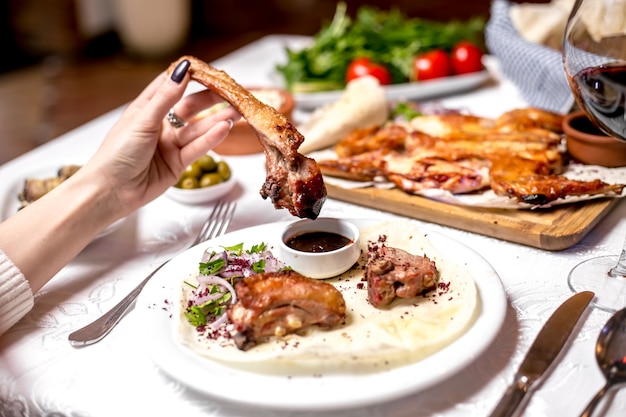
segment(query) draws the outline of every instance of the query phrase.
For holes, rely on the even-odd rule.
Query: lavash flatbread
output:
[[[183,285],[179,334],[181,342],[195,353],[230,366],[256,372],[295,375],[299,374],[340,372],[367,373],[381,371],[417,361],[435,352],[461,336],[474,322],[480,307],[476,287],[472,276],[466,269],[456,264],[450,259],[443,259],[429,242],[426,236],[408,221],[384,222],[360,229],[362,254],[355,267],[338,277],[327,281],[333,283],[343,294],[347,308],[347,317],[345,323],[331,330],[321,330],[315,327],[308,329],[302,335],[294,334],[268,340],[247,351],[240,351],[231,340],[223,338],[208,339],[200,335],[183,315],[189,286]],[[367,286],[361,281],[368,241],[376,241],[381,233],[387,235],[387,245],[404,249],[411,253],[419,255],[425,254],[435,261],[441,274],[440,287],[437,291],[409,300],[397,299],[386,309],[376,309],[367,302]]]
[[[358,78],[348,83],[345,90],[336,101],[319,108],[313,112],[306,122],[298,126],[298,130],[305,138],[298,150],[301,153],[306,154],[313,151],[326,148],[334,145],[342,138],[355,129],[368,127],[382,124],[389,118],[389,108],[384,89],[374,77],[368,76]]]

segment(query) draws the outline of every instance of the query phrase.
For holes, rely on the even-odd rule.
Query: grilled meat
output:
[[[255,96],[240,85],[227,74],[194,57],[184,56],[170,66],[170,73],[182,59],[188,59],[191,64],[189,71],[191,78],[218,94],[233,106],[256,132],[266,157],[266,179],[259,193],[265,199],[269,198],[276,208],[287,208],[292,215],[314,219],[318,217],[322,206],[326,198],[326,190],[320,170],[315,161],[296,152],[304,138],[283,114],[258,100]]]
[[[413,298],[423,293],[436,288],[439,280],[439,272],[434,261],[425,256],[414,255],[401,249],[387,246],[384,242],[385,238],[381,237],[378,242],[368,244],[368,249],[365,276],[368,288],[368,302],[378,308],[389,305],[396,297],[405,298]]]
[[[515,196],[518,200],[531,204],[542,205],[554,201],[565,196],[578,196],[598,194],[602,194],[610,196],[620,195],[623,191],[624,185],[616,184],[607,184],[599,180],[586,181],[574,180],[568,179],[564,177],[555,175],[534,175],[533,174],[520,176],[492,176],[491,187],[497,195]]]
[[[594,195],[616,196],[622,193],[624,184],[612,185],[599,181],[573,181],[561,175],[567,163],[560,147],[562,115],[534,108],[511,110],[494,119],[458,114],[450,114],[416,117],[409,122],[388,123],[383,126],[353,132],[336,145],[337,159],[317,162],[325,175],[368,181],[376,177],[385,178],[407,193],[418,194],[430,189],[440,189],[455,194],[463,194],[491,189],[497,195],[512,198],[521,203],[544,205],[569,196]]]
[[[247,350],[254,346],[263,338],[269,336],[283,336],[314,325],[324,328],[330,328],[342,322],[345,316],[346,307],[342,294],[330,283],[306,277],[292,270],[282,272],[255,274],[239,280],[234,286],[239,300],[228,308],[227,313],[230,322],[234,325],[236,333],[233,338],[239,349]]]

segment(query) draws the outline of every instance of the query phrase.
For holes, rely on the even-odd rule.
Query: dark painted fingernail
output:
[[[185,59],[178,64],[174,70],[171,75],[171,80],[172,80],[177,83],[180,83],[184,77],[190,66],[190,61],[186,59]]]

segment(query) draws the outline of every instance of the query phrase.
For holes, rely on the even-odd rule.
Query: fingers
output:
[[[186,167],[223,141],[228,135],[232,127],[233,122],[229,119],[217,122],[211,125],[210,129],[204,132],[204,134],[191,141],[180,150],[181,161]]]
[[[214,113],[209,113],[202,116],[197,116],[193,121],[189,123],[182,129],[177,129],[177,143],[181,148],[192,142],[198,140],[204,140],[212,148],[218,145],[226,136],[222,136],[222,130],[226,125],[228,128],[226,135],[234,123],[241,118],[240,114],[232,107],[228,106]],[[220,122],[227,122],[217,130],[214,129],[214,125],[221,124]]]
[[[183,59],[176,67],[169,76],[164,72],[151,83],[129,107],[125,115],[125,119],[140,127],[143,132],[159,132],[156,137],[148,135],[158,140],[160,149],[179,149],[181,153],[179,161],[185,159],[182,154],[183,150],[191,144],[188,150],[183,151],[187,154],[195,154],[194,149],[205,151],[218,145],[227,135],[233,123],[241,118],[240,114],[219,96],[210,90],[203,90],[186,95],[184,94],[190,79],[188,72],[189,61]],[[224,107],[215,106],[220,103],[224,103]],[[170,164],[178,158],[172,157]]]
[[[173,110],[176,117],[183,123],[179,124],[174,123],[174,127],[180,127],[187,122],[191,123],[198,119],[205,119],[205,112],[217,104],[223,103],[227,105],[223,99],[210,90],[203,90],[183,97],[190,78],[187,73],[190,61],[184,60],[179,63],[169,77],[165,72],[154,79],[130,105],[127,112],[131,118],[138,114],[147,121],[159,121],[166,117],[169,111]],[[234,121],[240,118],[237,112],[232,112],[231,117]]]
[[[220,128],[217,131],[213,130],[214,125],[226,121],[231,125],[240,119],[241,115],[231,106],[216,94],[209,90],[202,90],[202,91],[189,95],[180,100],[172,109],[173,113],[169,113],[167,119],[170,125],[174,127],[176,131],[176,136],[175,141],[179,147],[183,147],[204,135],[211,147],[217,146],[223,139]]]
[[[183,59],[169,77],[165,72],[160,74],[140,95],[129,107],[129,112],[133,115],[139,113],[140,117],[147,122],[152,122],[156,128],[172,107],[183,97],[190,78],[187,72],[189,65],[189,61]]]
[[[196,119],[201,119],[207,117],[207,112],[216,113],[221,107],[225,107],[229,105],[220,96],[209,90],[203,90],[189,95],[180,100],[173,108],[176,115],[181,119],[191,123]]]

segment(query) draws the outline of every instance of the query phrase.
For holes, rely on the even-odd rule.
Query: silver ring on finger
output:
[[[173,107],[168,113],[166,117],[166,120],[175,128],[181,128],[187,125],[187,123],[178,116],[175,113]]]

